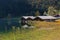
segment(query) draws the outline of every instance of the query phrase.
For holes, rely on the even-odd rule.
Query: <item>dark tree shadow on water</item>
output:
[[[3,32],[9,32],[13,30],[12,28],[14,25],[15,28],[20,27],[20,24],[17,19],[17,21],[10,21],[10,23],[9,23],[5,20],[0,20],[0,33]]]

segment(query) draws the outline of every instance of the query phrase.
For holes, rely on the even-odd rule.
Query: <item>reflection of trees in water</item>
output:
[[[4,18],[6,19],[0,19],[0,31],[8,31],[12,30],[13,25],[15,27],[20,27],[19,18],[12,18],[8,19]]]

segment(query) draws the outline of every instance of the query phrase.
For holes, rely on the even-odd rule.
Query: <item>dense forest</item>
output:
[[[43,15],[44,11],[48,12],[46,11],[48,11],[48,7],[51,6],[55,7],[57,10],[60,10],[60,0],[0,0],[0,18],[3,18],[8,16],[8,14],[11,14],[11,17],[17,17],[25,15],[35,15],[35,12],[38,10],[40,13],[40,15]]]

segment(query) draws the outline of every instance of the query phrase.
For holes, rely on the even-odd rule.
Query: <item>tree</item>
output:
[[[53,16],[57,14],[57,10],[52,6],[51,5],[48,9],[48,15]]]
[[[46,16],[47,16],[47,13],[45,11],[43,15]]]
[[[39,11],[36,11],[35,16],[39,16],[40,12],[39,14]]]

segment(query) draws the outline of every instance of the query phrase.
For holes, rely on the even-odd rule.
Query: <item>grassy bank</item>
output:
[[[17,28],[16,31],[13,30],[13,31],[7,33],[0,33],[0,40],[60,40],[60,22],[40,22],[38,21],[37,22],[35,21],[35,24],[33,24],[35,27],[34,29],[22,29],[22,30],[18,30]],[[53,29],[48,29],[48,28],[53,28]],[[47,28],[47,29],[46,29]],[[41,30],[40,30],[41,29]]]

